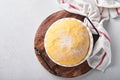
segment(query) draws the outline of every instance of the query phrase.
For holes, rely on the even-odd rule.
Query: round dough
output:
[[[58,20],[52,24],[46,33],[45,38],[45,49],[49,57],[56,63],[61,64],[59,65],[64,65],[69,66],[79,64],[86,56],[88,52],[90,44],[89,34],[86,28],[82,23],[83,22],[78,21],[77,19],[71,18],[64,18],[59,20]]]

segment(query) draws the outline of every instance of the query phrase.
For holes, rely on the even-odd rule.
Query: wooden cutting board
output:
[[[37,31],[36,34],[34,42],[35,52],[37,57],[39,61],[46,70],[53,74],[58,76],[65,77],[69,78],[79,76],[84,74],[91,70],[91,69],[88,64],[86,60],[84,63],[83,63],[77,66],[73,67],[63,67],[56,64],[50,59],[46,53],[44,46],[44,40],[45,34],[50,25],[54,22],[59,19],[68,17],[71,18],[76,18],[82,21],[83,21],[85,17],[75,14],[68,12],[64,10],[63,10],[56,12],[49,16],[42,22]],[[96,37],[92,36],[94,37],[94,41],[96,41]]]

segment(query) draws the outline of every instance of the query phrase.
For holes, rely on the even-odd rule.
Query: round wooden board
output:
[[[85,17],[75,14],[68,12],[64,10],[63,10],[56,12],[51,15],[45,19],[39,27],[35,37],[34,43],[35,51],[37,57],[39,61],[43,66],[46,70],[53,74],[58,76],[65,77],[69,78],[79,76],[84,74],[91,70],[91,69],[88,64],[86,60],[84,63],[83,63],[77,66],[73,67],[63,67],[56,64],[47,56],[44,46],[44,40],[45,34],[50,25],[54,22],[59,19],[68,17],[71,18],[76,18],[82,21],[83,21]]]

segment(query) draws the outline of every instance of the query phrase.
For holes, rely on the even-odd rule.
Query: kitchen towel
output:
[[[96,43],[95,44],[92,55],[90,56],[88,60],[87,60],[90,67],[94,69],[97,69],[101,71],[105,71],[106,68],[110,65],[111,61],[111,53],[110,38],[107,32],[103,26],[103,22],[106,20],[109,20],[110,18],[114,18],[120,15],[120,2],[116,0],[94,0],[95,4],[88,2],[85,0],[58,0],[59,3],[61,8],[69,12],[85,16],[87,16],[92,22],[97,29],[100,35],[100,36]],[[93,27],[86,18],[84,21],[84,22],[90,29],[93,33],[94,32],[94,28]]]

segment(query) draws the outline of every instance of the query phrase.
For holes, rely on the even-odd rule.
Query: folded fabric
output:
[[[87,16],[92,22],[97,29],[100,35],[100,36],[96,43],[95,44],[92,55],[91,56],[87,61],[88,61],[89,66],[93,68],[93,69],[97,69],[101,71],[103,71],[110,65],[111,61],[111,53],[110,38],[107,32],[103,26],[103,22],[108,19],[118,17],[116,16],[120,15],[120,7],[119,9],[120,5],[119,6],[120,2],[116,1],[118,0],[95,0],[95,3],[97,4],[88,3],[87,1],[83,0],[58,0],[59,3],[61,7],[67,11],[69,11],[69,12],[85,16]],[[86,18],[84,21],[84,23],[91,29],[92,33],[94,30],[92,26]]]
[[[115,8],[120,7],[120,1],[116,0],[95,0],[95,1],[97,5],[97,6],[102,7],[111,8]]]

